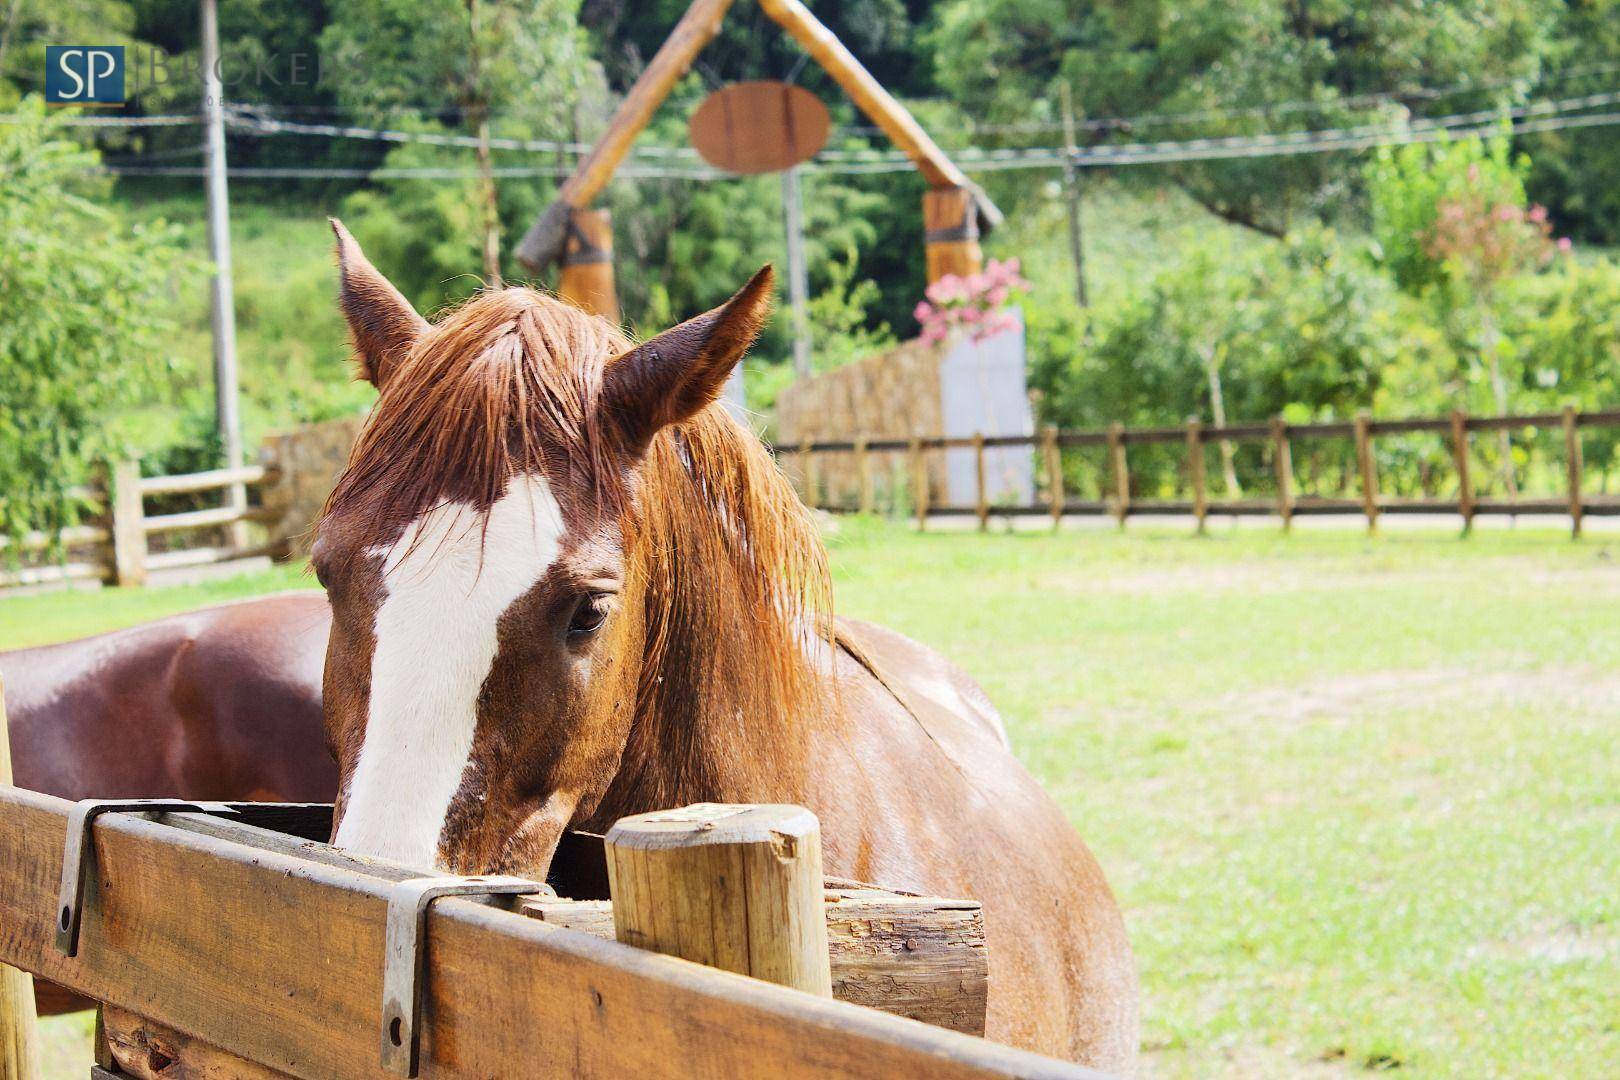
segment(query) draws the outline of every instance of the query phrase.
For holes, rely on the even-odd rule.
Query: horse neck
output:
[[[802,798],[811,769],[810,748],[828,727],[843,722],[831,684],[828,646],[811,631],[817,620],[789,609],[780,592],[763,591],[757,574],[794,572],[757,563],[772,550],[771,542],[737,542],[738,510],[709,516],[679,512],[660,514],[638,547],[646,630],[636,714],[618,775],[598,815],[633,813],[704,801],[790,801]],[[695,495],[693,490],[645,491],[654,506],[678,506]]]

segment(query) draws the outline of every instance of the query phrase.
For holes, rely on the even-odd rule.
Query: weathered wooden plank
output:
[[[102,1009],[100,1030],[113,1060],[122,1074],[142,1080],[289,1080],[287,1074],[257,1064],[128,1011],[109,1006]]]
[[[95,828],[96,871],[89,884],[78,958],[64,958],[53,946],[53,919],[68,803],[35,793],[0,787],[0,959],[263,1065],[308,1080],[385,1077],[377,1057],[386,880],[121,814],[104,815]],[[497,1075],[660,1076],[1092,1076],[1087,1070],[931,1027],[556,928],[465,899],[439,901],[429,916],[421,1075],[425,1077],[484,1077]]]
[[[10,966],[0,965],[0,1080],[35,1080],[40,1071],[39,1047],[33,981],[29,972]],[[10,784],[12,769],[3,685],[0,680],[0,784]]]

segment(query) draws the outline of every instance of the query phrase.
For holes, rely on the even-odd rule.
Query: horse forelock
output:
[[[413,544],[427,534],[406,527],[437,507],[455,504],[486,512],[499,501],[513,478],[545,472],[559,496],[592,503],[605,518],[618,517],[627,543],[625,575],[645,589],[647,633],[637,700],[638,721],[624,760],[635,784],[680,794],[702,789],[712,768],[713,725],[780,736],[812,716],[823,699],[825,665],[810,662],[816,640],[831,641],[831,590],[825,550],[809,513],[760,442],[717,403],[655,436],[630,490],[615,427],[599,408],[604,371],[633,344],[607,321],[531,289],[510,288],[481,294],[444,316],[418,342],[385,385],[322,518],[343,514],[367,549],[408,536]]]

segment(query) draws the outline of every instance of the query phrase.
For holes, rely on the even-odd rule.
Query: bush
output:
[[[0,532],[14,536],[37,527],[54,533],[76,521],[78,509],[68,489],[87,480],[94,459],[123,451],[115,422],[120,412],[168,368],[168,347],[177,329],[168,292],[169,279],[186,263],[168,226],[131,227],[115,213],[84,198],[87,170],[97,158],[68,140],[35,98],[24,102],[13,123],[0,126],[0,296]]]

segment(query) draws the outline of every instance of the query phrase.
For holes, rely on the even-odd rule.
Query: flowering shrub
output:
[[[914,315],[921,327],[921,340],[932,343],[942,341],[957,331],[965,332],[976,342],[1017,326],[1017,319],[1007,307],[1014,297],[1028,292],[1031,284],[1020,275],[1020,261],[1015,257],[1004,261],[990,260],[982,272],[969,275],[946,275],[927,287],[924,300],[917,304]]]
[[[1438,203],[1434,222],[1422,244],[1429,256],[1447,267],[1468,286],[1475,289],[1487,288],[1499,279],[1543,267],[1552,260],[1556,251],[1568,252],[1572,245],[1567,237],[1554,242],[1545,207],[1495,200],[1478,185],[1479,165],[1471,165],[1467,174],[1472,183],[1468,188]]]

